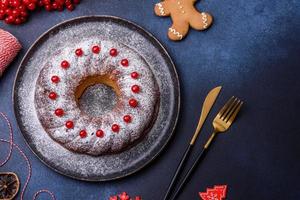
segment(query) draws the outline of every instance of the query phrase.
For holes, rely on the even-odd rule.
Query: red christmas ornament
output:
[[[53,100],[55,100],[57,98],[57,94],[54,92],[50,92],[49,94],[49,98]]]
[[[74,123],[71,121],[67,121],[66,124],[65,124],[68,129],[70,129],[74,128]]]
[[[63,116],[64,114],[64,110],[60,108],[59,108],[55,110],[55,115],[59,117]]]
[[[206,192],[199,192],[200,198],[203,200],[224,200],[226,198],[227,186],[228,185],[215,185],[214,188],[207,188]]]
[[[138,106],[138,104],[137,100],[133,99],[130,99],[129,101],[129,105],[134,108]]]
[[[137,85],[133,85],[131,88],[132,92],[137,93],[139,93],[140,89],[141,88]]]
[[[104,137],[104,131],[102,130],[97,130],[96,135],[97,137],[102,138]]]
[[[51,77],[51,81],[54,83],[58,83],[60,80],[61,79],[57,76],[55,75]]]
[[[92,48],[92,52],[96,54],[99,54],[100,50],[101,50],[99,46],[95,45],[97,46],[93,46]]]
[[[125,115],[123,118],[123,119],[126,123],[130,123],[132,120],[131,116],[129,115]]]
[[[120,128],[119,125],[115,124],[113,124],[112,127],[112,131],[115,132],[119,132]]]
[[[81,138],[85,138],[87,135],[87,134],[86,130],[81,130],[79,134],[79,135]]]
[[[69,68],[70,66],[69,62],[65,60],[61,62],[61,67],[65,69]]]
[[[114,57],[118,55],[118,53],[117,49],[114,48],[110,50],[110,55]]]
[[[125,67],[127,67],[129,65],[129,61],[126,59],[122,59],[121,61],[121,65]]]
[[[131,75],[131,76],[133,79],[137,79],[139,76],[140,75],[136,72],[132,72]]]
[[[75,54],[79,57],[83,55],[83,50],[81,49],[76,49]]]

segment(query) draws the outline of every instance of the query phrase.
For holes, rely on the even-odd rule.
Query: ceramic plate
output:
[[[123,177],[133,173],[141,169],[158,155],[171,137],[177,121],[179,110],[180,101],[179,82],[175,67],[170,57],[158,40],[142,28],[135,24],[126,20],[110,16],[87,16],[73,19],[62,23],[52,28],[40,37],[32,46],[28,51],[21,63],[16,77],[13,95],[15,114],[20,128],[26,141],[31,149],[40,160],[52,169],[64,175],[77,179],[91,181],[102,181],[115,179]],[[96,157],[72,152],[66,149],[50,138],[41,125],[37,117],[34,101],[35,84],[44,61],[51,55],[53,49],[63,48],[67,45],[72,45],[72,41],[78,41],[78,38],[85,39],[91,38],[96,36],[101,39],[107,39],[125,44],[139,53],[146,61],[149,65],[158,83],[160,92],[160,102],[158,114],[153,126],[141,142],[121,153]]]

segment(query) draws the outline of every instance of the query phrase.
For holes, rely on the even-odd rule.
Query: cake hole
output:
[[[113,76],[111,75],[102,75],[100,76],[94,76],[88,77],[81,81],[75,92],[75,98],[80,109],[85,113],[90,116],[95,117],[99,117],[104,114],[113,110],[117,103],[120,91]]]
[[[96,117],[100,116],[110,111],[114,108],[117,103],[117,101],[118,97],[113,88],[104,84],[97,84],[92,86],[88,86],[79,99],[79,107],[82,111],[91,116]]]

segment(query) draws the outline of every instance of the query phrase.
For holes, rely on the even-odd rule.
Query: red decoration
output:
[[[17,25],[23,23],[27,20],[29,13],[33,11],[43,7],[48,11],[52,11],[56,10],[58,11],[62,11],[65,7],[70,11],[74,10],[75,6],[75,5],[80,3],[80,0],[1,0],[0,3],[0,20],[4,20],[5,22],[9,24],[13,24]]]
[[[54,92],[50,92],[49,94],[49,98],[53,100],[55,100],[57,98],[57,94]]]
[[[122,192],[121,194],[112,196],[108,199],[111,200],[141,200],[143,199],[139,196],[137,196],[134,198],[129,196],[126,192]]]
[[[65,60],[61,62],[61,67],[65,69],[69,68],[70,66],[69,62]]]
[[[59,117],[63,116],[64,114],[64,110],[60,108],[59,108],[55,110],[55,115]]]
[[[87,135],[87,134],[86,130],[81,130],[79,134],[79,135],[81,138],[85,138]]]
[[[110,50],[110,55],[114,57],[118,55],[118,53],[117,49],[113,48]]]
[[[130,199],[129,195],[126,194],[128,193],[124,192],[119,195],[120,199],[121,200],[129,200]]]
[[[139,93],[140,89],[141,88],[137,85],[133,85],[131,88],[132,92],[137,93]]]
[[[96,135],[98,137],[103,138],[104,136],[104,131],[102,130],[97,130]]]
[[[83,50],[81,49],[76,49],[75,54],[79,57],[83,55]]]
[[[57,76],[55,75],[51,77],[51,81],[54,83],[58,83],[60,80],[61,79]]]
[[[199,194],[202,200],[224,200],[226,198],[227,186],[228,185],[215,185],[214,188],[207,188],[206,192],[199,192]]]
[[[126,59],[122,59],[121,61],[121,65],[125,67],[127,67],[129,65],[129,61]]]
[[[132,119],[130,115],[125,115],[123,118],[123,119],[126,123],[130,123]]]
[[[66,124],[65,124],[68,129],[70,129],[74,128],[74,123],[71,121],[67,121]]]
[[[137,79],[139,76],[140,75],[136,72],[132,72],[131,75],[131,76],[133,79]]]
[[[134,108],[138,106],[138,104],[137,100],[133,99],[130,99],[129,101],[129,105]]]
[[[100,47],[98,46],[93,46],[92,48],[92,52],[96,54],[99,54],[100,50]]]
[[[119,132],[120,128],[119,125],[115,124],[113,124],[112,127],[112,131],[115,132]]]

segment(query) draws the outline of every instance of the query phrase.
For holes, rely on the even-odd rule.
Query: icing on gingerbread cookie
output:
[[[157,16],[171,16],[173,23],[171,27],[169,28],[168,35],[171,40],[181,40],[187,35],[190,26],[196,30],[204,30],[208,28],[212,23],[213,19],[211,15],[204,12],[200,12],[194,7],[194,3],[198,0],[165,0],[156,4],[154,10]]]

